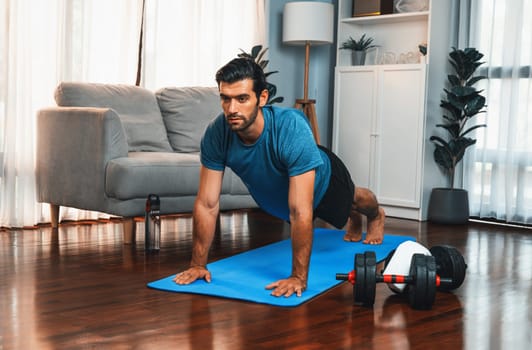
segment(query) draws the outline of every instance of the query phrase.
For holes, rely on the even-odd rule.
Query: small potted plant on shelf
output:
[[[366,56],[367,50],[379,46],[374,44],[373,45],[374,38],[370,37],[366,37],[366,34],[363,34],[360,39],[356,40],[351,37],[342,43],[340,49],[352,50],[352,65],[364,65]]]
[[[449,55],[449,61],[453,68],[454,74],[448,74],[449,88],[444,89],[446,99],[441,100],[440,106],[444,109],[444,123],[435,125],[445,130],[447,137],[431,136],[430,140],[435,144],[434,159],[438,165],[449,177],[450,188],[434,188],[431,194],[428,211],[428,219],[434,222],[452,224],[462,224],[467,222],[469,217],[469,209],[468,194],[466,190],[454,188],[454,183],[457,164],[462,160],[467,148],[475,144],[476,140],[468,136],[473,130],[487,126],[484,124],[470,125],[471,119],[480,113],[484,113],[485,97],[481,95],[482,90],[478,90],[473,86],[479,81],[487,78],[483,76],[474,76],[475,70],[485,62],[479,62],[484,55],[474,48],[467,48],[463,50],[453,48]]]

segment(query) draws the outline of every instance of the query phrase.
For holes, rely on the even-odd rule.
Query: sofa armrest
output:
[[[102,209],[105,198],[105,167],[109,160],[120,157],[128,157],[128,145],[123,127],[117,114],[113,109],[105,108],[79,107],[49,107],[37,112],[37,126],[36,181],[39,201],[90,210]]]

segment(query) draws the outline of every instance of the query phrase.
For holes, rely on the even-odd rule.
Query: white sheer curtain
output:
[[[49,220],[49,206],[37,203],[34,173],[35,155],[35,115],[39,108],[54,105],[53,94],[55,88],[60,81],[116,82],[134,83],[135,79],[141,9],[136,2],[127,0],[95,0],[91,1],[75,0],[0,0],[3,26],[0,30],[2,39],[1,62],[2,71],[7,73],[0,82],[0,131],[2,143],[0,149],[4,154],[0,196],[0,226],[18,227],[31,225]],[[73,210],[62,210],[62,218],[73,219],[97,218],[97,213]]]
[[[59,81],[76,81],[135,84],[142,6],[142,0],[0,0],[0,227],[21,227],[49,221],[48,206],[37,203],[34,172],[35,156],[35,117],[37,109],[54,105],[53,92]],[[248,50],[255,44],[264,43],[264,1],[235,0],[195,1],[146,0],[146,6],[152,16],[145,19],[146,40],[144,58],[143,85],[151,89],[176,85],[214,85],[213,77],[215,69],[239,52],[239,47]],[[98,217],[98,213],[73,210],[61,210],[62,219],[85,219]]]
[[[464,22],[462,24],[466,44],[477,49],[484,54],[485,69],[479,73],[489,77],[479,87],[484,89],[484,93],[487,98],[487,113],[478,121],[487,123],[488,127],[477,132],[477,143],[471,151],[467,153],[464,162],[464,188],[469,191],[471,215],[482,218],[489,218],[513,223],[532,224],[532,36],[532,22],[529,17],[532,12],[532,0],[470,0],[462,2],[463,8],[469,12],[470,23]]]
[[[166,86],[215,86],[215,73],[220,66],[236,56],[242,49],[249,53],[253,45],[265,43],[265,35],[264,0],[251,1],[247,0],[165,0],[153,1],[147,0],[146,5],[143,75],[142,84],[151,90]]]

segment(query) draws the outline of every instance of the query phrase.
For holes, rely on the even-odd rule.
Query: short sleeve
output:
[[[200,147],[200,158],[202,165],[209,169],[221,171],[225,170],[227,145],[224,129],[224,120],[219,116],[208,125],[201,140]]]
[[[285,140],[279,144],[283,145],[282,151],[283,157],[289,176],[296,176],[314,169],[323,164],[320,152],[316,144],[307,118],[298,110],[288,110],[295,114],[292,118],[286,118],[286,125],[281,129],[285,131],[282,136]]]

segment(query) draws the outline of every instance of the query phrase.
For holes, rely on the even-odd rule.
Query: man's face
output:
[[[264,92],[257,98],[253,89],[253,81],[250,79],[243,80],[232,83],[220,82],[219,86],[221,103],[227,122],[233,131],[239,132],[248,129],[255,121],[259,112],[259,107],[261,107],[265,104],[267,97],[267,91],[264,99]]]

